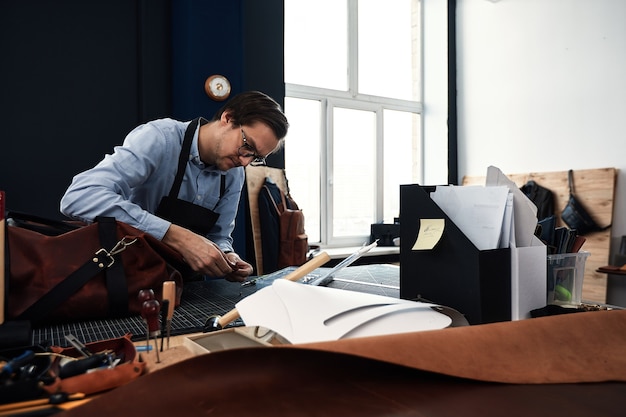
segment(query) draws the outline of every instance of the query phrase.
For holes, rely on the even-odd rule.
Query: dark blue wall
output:
[[[283,0],[231,0],[227,1],[187,0],[175,0],[172,5],[172,87],[173,95],[172,106],[173,116],[182,119],[196,118],[200,112],[211,115],[220,107],[220,103],[210,100],[202,88],[207,77],[213,74],[222,74],[232,82],[233,94],[249,90],[260,90],[273,97],[282,105],[284,100],[283,41]]]
[[[218,110],[222,103],[211,100],[205,93],[203,88],[206,78],[213,74],[225,75],[231,82],[234,94],[242,91],[243,51],[241,0],[217,1],[195,0],[179,0],[173,2],[172,9],[172,89],[173,93],[172,108],[173,117],[184,120],[192,119],[200,115],[210,118]]]
[[[210,118],[223,103],[211,101],[204,91],[204,81],[211,75],[217,73],[227,76],[233,85],[233,94],[252,89],[264,91],[282,104],[284,99],[283,50],[283,0],[123,0],[1,0],[0,5],[0,58],[5,65],[0,65],[0,118],[4,134],[0,141],[0,189],[7,191],[7,208],[59,219],[59,200],[75,174],[94,165],[137,125],[156,118],[170,117],[187,120],[200,116]],[[245,255],[247,207],[244,200],[237,220],[236,249]],[[268,163],[283,168],[283,154],[272,156]]]
[[[201,116],[210,118],[224,103],[212,101],[203,90],[204,82],[209,75],[218,74],[226,76],[231,82],[233,95],[246,90],[260,90],[271,96],[284,106],[283,33],[283,0],[256,1],[252,0],[207,1],[203,0],[177,0],[172,2],[172,114],[176,118],[186,120]],[[233,235],[236,251],[250,260],[253,253],[250,239],[245,238],[251,235],[248,220],[247,200],[244,192]],[[284,156],[282,151],[268,160],[269,166],[284,167]]]

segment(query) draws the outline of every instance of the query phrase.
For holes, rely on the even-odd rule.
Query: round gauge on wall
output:
[[[212,99],[218,101],[222,101],[227,99],[231,92],[231,85],[228,79],[222,75],[216,74],[207,78],[205,85],[205,90],[208,96]]]

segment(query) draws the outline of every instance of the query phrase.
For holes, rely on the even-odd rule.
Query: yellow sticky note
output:
[[[445,223],[444,219],[420,219],[420,229],[416,241],[411,250],[428,250],[433,249],[440,239],[443,233],[445,227]]]

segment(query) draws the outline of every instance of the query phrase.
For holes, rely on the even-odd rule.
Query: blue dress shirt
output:
[[[182,122],[170,119],[159,119],[137,127],[127,135],[122,146],[115,147],[113,154],[105,156],[101,162],[91,169],[76,175],[61,201],[61,212],[67,216],[90,223],[98,216],[109,216],[133,226],[161,240],[172,223],[154,215],[162,197],[168,195],[175,176],[185,131],[190,122]],[[200,159],[198,151],[198,127],[194,135],[188,162],[178,198],[205,207],[219,214],[219,218],[207,237],[225,251],[232,251],[232,234],[245,174],[242,166],[225,171],[204,164]],[[226,175],[225,192],[220,200],[220,175]]]

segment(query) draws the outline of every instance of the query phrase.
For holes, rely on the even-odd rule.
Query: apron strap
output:
[[[181,151],[179,155],[177,172],[172,186],[169,193],[169,197],[173,199],[177,199],[185,172],[185,168],[188,161],[194,134],[197,127],[200,121],[202,125],[207,123],[207,121],[201,118],[196,118],[190,123],[185,132],[185,135]],[[219,198],[221,199],[225,192],[226,185],[225,175],[221,175],[220,191]]]
[[[186,130],[184,139],[178,162],[178,167],[174,182],[169,193],[170,198],[174,199],[178,198],[179,193],[185,171],[186,164],[187,164],[191,148],[192,140],[200,118],[195,118],[189,125]]]

